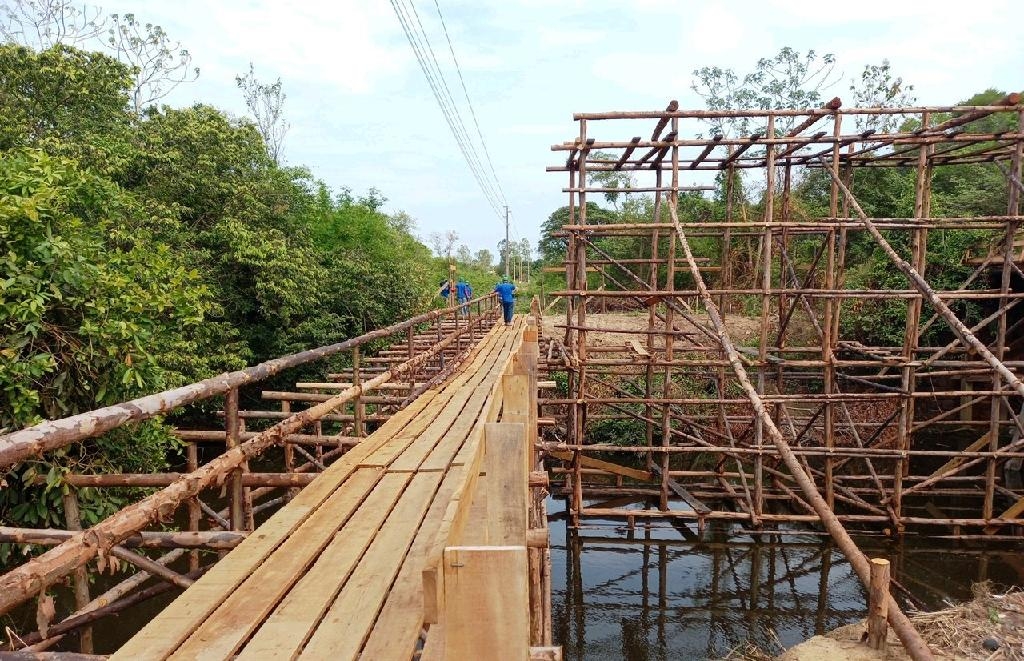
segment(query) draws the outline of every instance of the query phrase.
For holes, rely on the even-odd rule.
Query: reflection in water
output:
[[[827,538],[812,534],[760,535],[758,540],[729,526],[709,526],[700,537],[686,526],[665,521],[628,531],[621,521],[588,520],[578,533],[566,529],[563,501],[550,500],[554,643],[563,645],[566,659],[691,660],[720,658],[745,640],[777,651],[779,642],[787,647],[819,633],[863,618],[867,598],[849,563]],[[957,547],[951,542],[910,538],[900,544],[874,537],[856,540],[869,556],[890,558],[895,578],[909,589],[925,609],[941,608],[944,599],[969,599],[972,582],[989,579],[1002,586],[1024,585],[1024,566],[1017,551],[989,547],[973,549]]]

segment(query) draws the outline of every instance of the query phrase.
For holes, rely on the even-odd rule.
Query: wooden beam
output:
[[[526,543],[528,490],[527,466],[525,462],[511,460],[523,456],[526,451],[526,429],[523,424],[507,423],[487,423],[484,434],[485,448],[484,464],[487,475],[486,483],[488,509],[486,520],[480,523],[487,527],[487,539],[489,544],[501,546],[518,546]]]
[[[651,472],[626,467],[610,462],[599,460],[585,455],[580,457],[581,466],[588,468],[595,468],[634,479],[644,481],[648,481],[652,479]],[[551,450],[546,451],[552,457],[565,461],[572,461],[572,453],[567,451]]]
[[[448,547],[444,553],[444,658],[449,660],[478,659],[524,659],[529,655],[529,612],[527,550],[525,546],[495,546],[491,547]]]

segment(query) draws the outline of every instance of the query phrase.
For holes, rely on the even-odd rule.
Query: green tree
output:
[[[789,47],[785,47],[772,57],[759,59],[752,70],[742,75],[732,69],[713,66],[707,66],[694,70],[691,88],[704,99],[708,108],[713,110],[807,108],[821,105],[822,92],[837,81],[834,75],[835,55],[828,53],[820,55],[812,49],[803,54]],[[765,120],[761,118],[740,117],[736,118],[717,118],[706,120],[714,133],[731,136],[746,135],[765,130]],[[794,118],[781,117],[776,119],[775,130],[783,134],[793,125]]]

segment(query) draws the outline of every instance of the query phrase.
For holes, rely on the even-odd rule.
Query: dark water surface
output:
[[[656,521],[630,532],[621,521],[588,521],[577,533],[566,528],[564,501],[550,500],[554,640],[563,646],[566,659],[688,660],[720,658],[747,640],[773,653],[833,628],[863,619],[866,608],[866,594],[844,555],[825,537],[814,534],[765,534],[756,539],[731,525],[707,527],[699,537],[692,527]],[[1019,545],[969,546],[963,543],[908,536],[901,544],[874,536],[855,539],[868,556],[890,558],[894,578],[909,590],[925,609],[942,608],[946,599],[969,600],[972,582],[991,579],[997,586],[1024,585],[1024,556]]]
[[[698,537],[695,526],[652,520],[648,527],[638,525],[631,533],[620,520],[588,520],[578,533],[567,529],[562,500],[548,500],[551,521],[553,626],[555,643],[564,646],[565,660],[624,659],[631,661],[716,659],[748,640],[771,652],[864,617],[866,596],[844,555],[824,536],[795,531],[755,538],[733,525],[709,525]],[[973,544],[908,536],[901,543],[878,537],[856,537],[857,544],[870,556],[890,558],[894,577],[927,609],[942,608],[946,599],[969,600],[973,582],[991,579],[997,587],[1024,586],[1024,544]],[[96,653],[110,653],[124,643],[180,593],[175,589],[95,624]],[[36,611],[32,603],[3,619],[17,631],[33,631]],[[66,614],[74,603],[69,588],[57,587],[58,613]],[[93,595],[125,578],[121,576],[94,576]],[[65,637],[53,650],[77,650],[77,635]],[[184,558],[172,567],[187,572]]]

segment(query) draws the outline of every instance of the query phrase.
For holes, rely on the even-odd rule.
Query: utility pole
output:
[[[509,208],[506,204],[505,209],[505,234],[504,257],[504,272],[505,278],[509,278],[510,273],[509,264]]]

